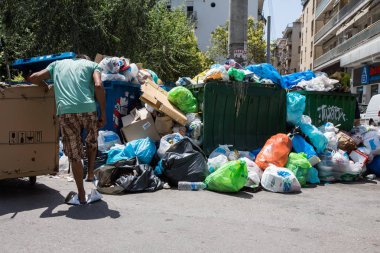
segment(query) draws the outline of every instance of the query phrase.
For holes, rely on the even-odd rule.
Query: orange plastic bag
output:
[[[273,136],[266,142],[264,146],[260,152],[257,156],[255,162],[263,171],[271,164],[272,164],[278,167],[283,167],[287,164],[289,154],[292,148],[292,142],[290,138],[285,134],[278,134]]]

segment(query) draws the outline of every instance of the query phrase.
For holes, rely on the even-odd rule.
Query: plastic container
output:
[[[17,59],[11,64],[12,68],[17,69],[24,72],[24,74],[31,72],[36,72],[44,69],[51,63],[57,60],[70,59],[75,58],[76,54],[72,52],[62,52],[64,53],[59,53],[41,56],[32,57],[32,58]]]
[[[274,86],[265,86],[261,84],[238,82],[213,82],[205,84],[204,99],[204,110],[203,114],[204,124],[204,135],[203,147],[206,154],[209,154],[221,144],[233,145],[236,150],[253,150],[264,145],[267,139],[276,134],[281,133],[285,133],[286,127],[286,94],[284,90]]]
[[[141,92],[140,85],[128,82],[118,81],[104,81],[103,84],[105,90],[106,96],[106,117],[107,121],[106,125],[101,130],[107,130],[114,131],[120,135],[120,129],[122,125],[121,117],[127,115],[132,110],[137,107],[141,107],[141,103],[139,99]],[[98,114],[100,111],[98,106],[98,108]]]
[[[189,182],[181,181],[179,182],[178,183],[178,190],[190,191],[191,190],[193,191],[202,190],[206,189],[207,185],[202,182]]]
[[[310,116],[314,125],[318,127],[322,125],[327,122],[331,122],[335,125],[341,124],[338,128],[342,130],[349,131],[353,128],[354,118],[355,120],[356,97],[355,95],[348,93],[325,92],[305,91],[295,91],[297,92],[305,96],[306,96],[306,106],[304,114]]]

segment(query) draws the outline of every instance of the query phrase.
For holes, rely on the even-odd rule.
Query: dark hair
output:
[[[88,56],[84,54],[77,54],[76,57],[78,59],[83,59],[90,60],[92,59]]]

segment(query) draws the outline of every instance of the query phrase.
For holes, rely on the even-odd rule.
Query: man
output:
[[[87,182],[94,180],[94,167],[97,150],[97,145],[98,129],[104,126],[106,122],[105,103],[105,92],[101,80],[100,67],[95,63],[89,60],[88,56],[82,55],[78,55],[76,59],[67,59],[53,62],[45,69],[31,75],[27,80],[38,85],[48,89],[47,84],[42,80],[52,79],[54,83],[54,88],[56,104],[56,108],[61,130],[64,152],[67,156],[72,166],[74,177],[78,190],[79,201],[83,204],[86,202],[85,191],[83,185],[83,166],[81,161],[84,156],[81,133],[84,128],[87,133],[85,141],[87,146],[88,166]],[[101,117],[98,121],[95,99],[97,100],[100,106]]]

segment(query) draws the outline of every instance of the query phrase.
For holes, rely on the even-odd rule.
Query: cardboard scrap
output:
[[[187,119],[186,116],[169,102],[167,97],[169,93],[161,88],[151,80],[147,79],[141,87],[142,93],[140,100],[141,100],[157,110],[164,113],[175,121],[185,127]]]
[[[154,141],[159,141],[160,137],[155,127],[154,121],[151,115],[145,107],[139,110],[135,109],[131,111],[128,115],[122,118],[123,126],[124,126],[121,130],[123,136],[125,141],[129,142],[133,140],[149,137]]]

